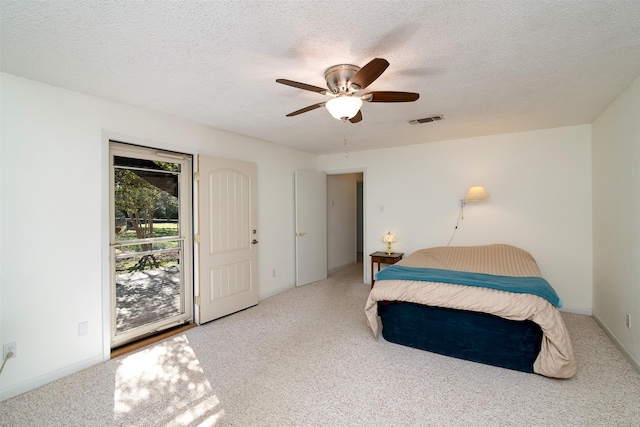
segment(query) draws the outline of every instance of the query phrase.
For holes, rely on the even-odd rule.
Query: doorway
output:
[[[193,320],[193,287],[192,222],[193,212],[192,189],[192,156],[109,141],[110,174],[110,227],[111,349],[176,326]]]
[[[327,175],[327,235],[328,267],[329,273],[363,262],[364,234],[365,221],[363,212],[364,200],[364,172],[353,172]],[[364,280],[364,265],[362,271]]]

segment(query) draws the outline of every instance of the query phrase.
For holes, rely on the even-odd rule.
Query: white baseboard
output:
[[[578,314],[583,315],[592,316],[592,310],[588,309],[572,307],[568,306],[563,306],[560,310],[561,312],[565,312],[574,314]]]
[[[259,296],[259,301],[262,301],[269,298],[279,294],[285,291],[296,287],[296,283],[291,283],[285,286],[281,286],[271,290],[270,292],[262,293]]]
[[[592,316],[596,322],[603,330],[606,334],[612,341],[615,345],[623,354],[634,368],[636,371],[640,372],[640,363],[628,350],[619,340],[615,335],[601,320],[595,313]]]
[[[341,270],[355,266],[358,263],[356,262],[352,262],[338,267],[333,268],[329,270],[328,269],[328,274],[332,274]]]
[[[104,361],[102,355],[100,355],[54,371],[4,389],[0,390],[0,402],[27,392],[51,382],[81,371]]]

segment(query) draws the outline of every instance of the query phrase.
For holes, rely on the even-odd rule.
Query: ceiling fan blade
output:
[[[415,101],[420,98],[418,93],[405,92],[383,91],[376,91],[363,94],[361,97],[362,100],[368,102],[384,102],[388,103],[395,102],[411,102]]]
[[[362,114],[360,109],[357,114],[349,120],[352,123],[357,123],[361,121],[362,119]]]
[[[327,93],[327,89],[303,83],[293,81],[285,79],[277,79],[276,82],[286,85],[301,89],[319,93],[323,95]]]
[[[323,102],[321,103],[315,104],[301,109],[293,112],[286,115],[286,117],[290,117],[298,115],[324,106],[327,103]]]
[[[356,85],[360,88],[357,90],[363,89],[370,85],[373,82],[385,71],[389,64],[387,60],[380,58],[374,58],[357,72],[352,77],[349,82],[352,85]]]

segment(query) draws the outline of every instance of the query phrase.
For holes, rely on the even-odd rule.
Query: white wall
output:
[[[0,343],[17,342],[19,356],[7,362],[1,378],[0,399],[4,399],[104,360],[107,339],[103,338],[103,281],[108,264],[108,213],[105,207],[108,163],[107,136],[118,136],[119,140],[190,153],[200,153],[255,162],[258,169],[260,296],[261,300],[295,285],[294,247],[294,211],[293,178],[295,169],[317,170],[317,156],[146,111],[67,91],[2,73],[1,127],[1,226]],[[77,328],[80,321],[89,321],[89,335],[78,337]]]
[[[640,77],[593,122],[593,177],[594,293],[594,316],[640,370],[640,158]],[[631,315],[631,328],[626,327],[626,313]]]
[[[327,236],[328,270],[332,271],[355,263],[357,259],[356,252],[356,196],[357,182],[362,180],[362,173],[352,173],[348,174],[327,175]]]
[[[543,275],[557,290],[567,310],[590,314],[592,305],[591,154],[589,125],[430,143],[398,148],[351,152],[347,158],[342,154],[319,156],[319,169],[328,173],[341,170],[366,170],[365,197],[365,262],[369,262],[368,253],[386,249],[380,238],[389,230],[398,238],[393,250],[408,254],[420,248],[446,245],[452,235],[459,212],[458,203],[470,186],[481,185],[493,196],[489,199],[469,204],[451,245],[473,245],[497,243],[508,243],[529,251],[537,260]],[[366,267],[368,283],[370,273]]]

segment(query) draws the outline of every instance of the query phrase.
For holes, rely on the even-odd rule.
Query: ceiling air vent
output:
[[[416,124],[427,123],[441,120],[443,119],[443,115],[439,114],[441,115],[437,115],[429,117],[413,120],[409,121],[410,124]]]

